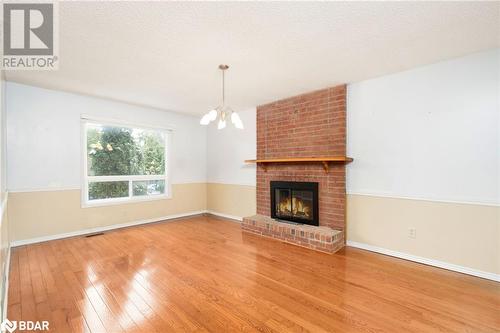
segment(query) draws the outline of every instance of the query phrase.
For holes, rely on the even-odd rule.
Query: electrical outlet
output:
[[[416,237],[416,228],[409,228],[408,231],[408,237],[411,238],[415,239]]]

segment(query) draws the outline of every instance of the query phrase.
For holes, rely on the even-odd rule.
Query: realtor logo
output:
[[[43,69],[57,69],[56,67],[58,58],[56,53],[57,49],[56,37],[58,28],[55,3],[22,3],[17,2],[13,3],[3,3],[3,48],[2,69],[34,69],[38,70]]]
[[[53,55],[53,4],[44,3],[42,4],[4,4],[4,55]]]

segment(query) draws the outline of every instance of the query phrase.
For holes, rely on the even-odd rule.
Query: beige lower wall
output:
[[[238,185],[214,183],[207,183],[207,209],[212,212],[229,215],[237,217],[242,217],[254,215],[256,214],[256,186]]]
[[[98,207],[86,208],[81,208],[81,190],[42,191],[10,193],[8,207],[9,213],[11,241],[16,241],[48,236],[123,223],[159,218],[171,215],[206,210],[207,204],[206,199],[207,183],[195,183],[193,184],[173,184],[172,189],[172,199],[150,201]]]
[[[500,207],[481,205],[437,202],[417,200],[389,198],[363,195],[348,195],[347,206],[347,240],[362,243],[400,252],[496,274],[500,274]],[[408,236],[409,228],[416,228],[416,239]]]
[[[359,195],[347,195],[347,240],[479,270],[500,275],[500,208],[492,206],[438,202]],[[238,217],[250,216],[256,213],[256,191],[254,186],[211,183],[173,184],[173,199],[91,208],[80,208],[80,190],[10,193],[8,203],[10,226],[10,240],[15,241],[47,236],[93,228],[190,212],[207,210],[217,213]],[[1,236],[3,261],[7,230],[7,223],[2,223]],[[408,238],[408,228],[416,228],[416,239]],[[6,214],[3,221],[7,221]]]

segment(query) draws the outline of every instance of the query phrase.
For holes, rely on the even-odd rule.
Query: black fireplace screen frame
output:
[[[275,181],[270,181],[271,201],[271,218],[276,219],[289,221],[298,223],[311,225],[315,226],[319,226],[319,219],[318,182],[297,182]],[[311,191],[313,195],[313,219],[304,219],[299,217],[293,216],[290,217],[277,215],[276,212],[276,189],[288,190],[305,191]]]

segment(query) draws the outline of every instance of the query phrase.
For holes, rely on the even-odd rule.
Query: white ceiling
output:
[[[220,74],[217,67],[221,62],[231,66],[227,75],[227,100],[236,111],[293,95],[342,83],[354,82],[500,46],[500,2],[207,2],[60,2],[60,67],[58,71],[10,71],[6,73],[7,80],[56,89],[104,97],[169,110],[200,115],[218,104],[220,96]]]

